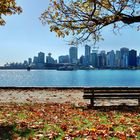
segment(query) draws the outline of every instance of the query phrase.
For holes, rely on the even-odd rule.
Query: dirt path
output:
[[[83,90],[81,89],[48,89],[44,88],[39,89],[29,88],[25,89],[21,88],[1,88],[0,91],[0,103],[8,103],[12,102],[21,103],[26,103],[31,102],[36,103],[34,102],[41,103],[51,103],[49,102],[59,103],[70,102],[76,104],[76,105],[80,103],[84,103],[85,104],[90,102],[87,100],[83,100]],[[136,105],[137,104],[137,100],[125,100],[125,101],[120,100],[112,101],[114,100],[107,101],[109,100],[100,100],[95,103],[98,105],[116,105],[124,103],[131,105]]]

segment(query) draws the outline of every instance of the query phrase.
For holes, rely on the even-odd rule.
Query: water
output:
[[[76,87],[82,87],[80,86],[89,87],[110,87],[119,86],[136,87],[140,87],[140,70],[84,70],[70,71],[66,71],[46,70],[33,70],[29,71],[25,70],[0,70],[0,86],[3,87],[13,86],[22,87],[26,86],[27,87],[45,87]]]

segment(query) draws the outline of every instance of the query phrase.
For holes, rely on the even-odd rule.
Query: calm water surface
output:
[[[46,70],[33,70],[29,71],[25,70],[0,70],[0,86],[15,86],[19,87],[21,86],[25,86],[29,87],[36,86],[43,87],[41,86],[51,87],[49,86],[58,87],[68,87],[75,86],[79,87],[83,86],[94,87],[102,87],[107,86],[105,87],[112,86],[123,86],[136,87],[140,87],[140,70],[84,70],[70,71],[66,71]]]

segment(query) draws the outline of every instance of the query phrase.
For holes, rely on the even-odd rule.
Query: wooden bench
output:
[[[83,98],[86,99],[90,99],[90,106],[94,106],[94,101],[98,99],[112,99],[110,100],[114,99],[116,100],[119,99],[136,99],[138,100],[138,104],[140,107],[140,88],[135,87],[137,88],[121,87],[105,87],[99,88],[101,87],[98,87],[94,88],[86,88],[84,89],[84,93]]]

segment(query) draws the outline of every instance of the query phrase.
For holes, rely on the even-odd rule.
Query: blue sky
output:
[[[69,54],[68,53],[68,51],[70,46],[68,46],[64,39],[56,37],[55,33],[50,32],[48,26],[43,26],[39,20],[40,14],[47,8],[49,1],[50,0],[17,0],[18,4],[23,8],[23,13],[19,15],[9,16],[3,18],[7,21],[6,26],[0,27],[0,65],[2,65],[6,63],[7,62],[22,62],[30,57],[37,55],[37,53],[41,51],[47,54],[51,52],[53,57],[57,59],[59,55]],[[125,28],[119,32],[121,32],[121,33],[117,35],[113,34],[112,29],[109,27],[102,31],[105,40],[97,44],[98,47],[99,45],[100,50],[104,50],[108,51],[113,49],[116,50],[121,48],[122,47],[127,47],[131,49],[137,49],[139,54],[140,50],[140,42],[139,44],[140,36],[140,32],[136,31],[136,29],[129,28]],[[83,46],[79,46],[79,56],[83,54],[84,48]],[[88,44],[91,45],[91,43]]]

